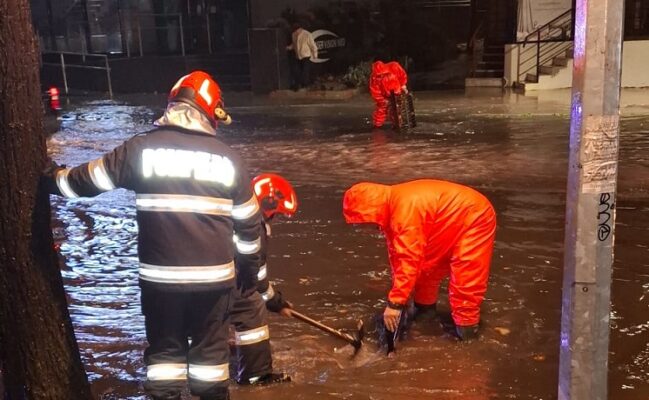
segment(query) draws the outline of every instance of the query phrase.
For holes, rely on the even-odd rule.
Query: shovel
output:
[[[294,310],[290,309],[291,316],[330,334],[347,342],[355,348],[354,355],[362,347],[362,339],[364,335],[363,320],[359,320],[357,327],[357,331],[352,334],[346,333],[328,326]]]
[[[390,331],[383,323],[382,315],[378,317],[383,330],[380,334],[384,335],[386,348],[386,355],[396,352],[396,342],[400,340],[404,329],[406,328],[407,320],[407,314],[404,310],[400,312],[398,321],[397,328],[394,332]],[[378,340],[381,341],[381,339]]]

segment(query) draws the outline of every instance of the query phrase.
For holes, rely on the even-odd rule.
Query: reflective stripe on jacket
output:
[[[162,126],[149,132],[135,136],[101,158],[71,169],[60,170],[55,178],[60,193],[68,197],[93,196],[118,187],[135,191],[138,228],[138,250],[140,262],[140,278],[147,281],[192,289],[194,285],[217,287],[234,286],[235,269],[234,260],[236,249],[232,237],[236,233],[240,249],[236,268],[256,277],[260,264],[261,216],[256,199],[251,189],[249,176],[241,159],[232,149],[209,133],[185,129],[175,126]]]

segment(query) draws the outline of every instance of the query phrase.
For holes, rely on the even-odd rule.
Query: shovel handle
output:
[[[396,342],[398,341],[406,313],[402,310],[399,315],[397,326],[394,332],[390,331],[387,327],[385,328],[387,332],[387,354],[389,354],[396,351]]]
[[[358,341],[351,336],[340,331],[323,324],[322,323],[311,318],[292,309],[290,309],[291,316],[302,321],[307,323],[319,329],[329,333],[332,335],[344,340],[353,345],[357,347]]]

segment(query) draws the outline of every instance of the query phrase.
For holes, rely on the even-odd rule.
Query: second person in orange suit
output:
[[[397,327],[400,314],[412,296],[417,311],[435,309],[441,279],[450,275],[448,288],[450,307],[458,336],[462,339],[470,339],[477,336],[480,317],[480,307],[486,292],[496,228],[496,213],[487,198],[473,189],[459,184],[444,181],[423,179],[389,186],[375,183],[365,182],[354,185],[344,194],[343,211],[347,223],[370,223],[377,224],[386,238],[392,272],[392,287],[388,295],[388,304],[384,312],[384,321],[388,329],[394,332]]]
[[[373,125],[378,128],[382,127],[388,114],[389,99],[392,93],[399,94],[403,92],[407,93],[407,76],[405,71],[400,64],[394,61],[386,63],[381,61],[377,61],[372,64],[372,69],[369,84],[369,91],[376,104],[375,110],[373,114]]]

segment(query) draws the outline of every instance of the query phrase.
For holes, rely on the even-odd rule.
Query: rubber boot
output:
[[[202,395],[199,397],[193,396],[192,399],[209,400],[229,400],[231,399],[229,391],[229,389],[225,388],[219,390],[220,393],[216,394]]]
[[[204,400],[230,400],[231,398],[229,392],[225,394],[225,397],[221,396],[201,396],[197,399]],[[194,397],[192,398],[196,399],[198,398]]]
[[[229,393],[225,396],[227,397],[222,397],[206,396],[202,396],[198,399],[203,400],[230,400],[231,398],[229,394]]]
[[[414,305],[415,312],[414,313],[414,319],[417,320],[434,319],[436,316],[436,303],[429,305],[424,305],[416,303]]]
[[[291,381],[291,377],[287,374],[282,372],[280,373],[269,373],[265,375],[258,377],[254,377],[240,383],[244,385],[249,385],[262,386],[279,383],[286,383]]]
[[[478,339],[479,335],[479,325],[473,325],[471,326],[456,326],[456,333],[460,340],[465,341],[470,341]]]

